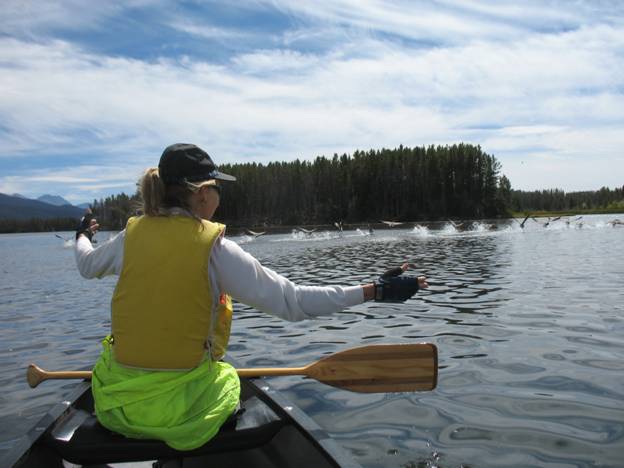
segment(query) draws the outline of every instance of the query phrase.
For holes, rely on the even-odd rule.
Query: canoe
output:
[[[0,461],[0,466],[21,468],[42,467],[63,467],[69,464],[82,465],[115,466],[115,464],[132,462],[131,467],[174,466],[252,467],[256,468],[281,467],[356,467],[360,466],[323,430],[300,409],[275,390],[263,379],[241,378],[241,411],[223,426],[218,434],[204,446],[191,451],[176,451],[160,441],[127,438],[109,431],[99,424],[93,413],[93,400],[89,381],[81,381],[67,398],[53,407]]]
[[[89,380],[79,383],[69,398],[52,408],[0,461],[0,467],[61,467],[71,465],[108,466],[189,466],[244,467],[353,467],[360,466],[302,411],[267,384],[265,380],[255,380],[259,376],[302,375],[341,389],[365,393],[431,391],[436,387],[438,374],[438,355],[436,345],[430,343],[378,344],[352,348],[332,354],[304,367],[243,369],[230,359],[240,378],[242,411],[225,423],[217,435],[203,447],[185,452],[176,451],[160,441],[127,438],[109,431],[99,424],[93,413],[94,407]],[[46,379],[90,379],[91,371],[46,371],[32,364],[28,367],[27,380],[33,388]]]

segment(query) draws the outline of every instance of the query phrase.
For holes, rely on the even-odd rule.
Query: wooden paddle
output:
[[[434,389],[437,384],[438,362],[436,345],[424,343],[422,344],[406,344],[372,345],[354,348],[332,354],[304,367],[286,368],[261,368],[237,369],[239,377],[285,376],[302,375],[335,387],[361,393],[426,391]],[[92,371],[46,371],[33,364],[28,367],[27,378],[29,385],[33,388],[43,381],[49,379],[91,379]]]

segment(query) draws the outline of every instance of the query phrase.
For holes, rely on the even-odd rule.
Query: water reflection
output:
[[[434,341],[441,352],[440,387],[434,392],[420,395],[362,396],[324,389],[313,382],[285,382],[282,387],[296,398],[366,466],[540,466],[546,463],[581,466],[597,463],[617,466],[624,443],[617,421],[624,420],[624,411],[619,407],[623,391],[610,391],[591,383],[595,378],[606,379],[611,387],[622,388],[624,382],[618,373],[624,353],[621,334],[609,333],[622,324],[622,315],[611,312],[622,302],[622,265],[603,268],[606,253],[622,252],[622,234],[612,230],[597,240],[576,229],[520,229],[516,226],[505,226],[491,233],[480,227],[465,233],[447,225],[440,230],[417,227],[410,231],[397,231],[346,243],[338,238],[325,245],[289,246],[285,239],[284,256],[270,260],[276,269],[308,282],[335,283],[368,281],[388,266],[407,261],[418,264],[419,272],[429,275],[431,288],[414,300],[398,305],[371,304],[325,320],[332,325],[309,323],[305,334],[311,343],[327,341],[316,336],[348,326],[350,345],[367,342]],[[585,280],[593,276],[602,278],[598,287],[611,295],[600,300]],[[281,361],[285,365],[305,350],[297,346]],[[569,359],[580,351],[569,348],[572,343],[593,356]],[[605,314],[606,321],[599,327],[595,314]],[[595,377],[578,373],[583,367]],[[607,353],[595,354],[600,347],[608,348]],[[584,274],[578,275],[578,265],[583,264]],[[294,258],[299,262],[295,272],[292,263]],[[319,351],[312,346],[310,356]],[[592,241],[592,248],[581,247]],[[579,426],[590,432],[579,433]],[[498,413],[500,421],[491,418]]]
[[[624,266],[617,259],[624,257],[624,229],[606,224],[609,218],[585,217],[583,229],[552,224],[547,228],[531,222],[522,230],[517,223],[502,224],[493,230],[487,223],[477,223],[464,230],[447,223],[364,233],[359,231],[303,233],[234,238],[246,249],[271,268],[302,284],[359,284],[372,281],[385,269],[407,261],[418,266],[412,273],[428,275],[432,287],[403,304],[367,303],[331,317],[288,324],[237,303],[230,352],[245,366],[302,366],[330,353],[363,344],[430,341],[437,345],[440,353],[439,385],[436,391],[416,394],[355,394],[324,386],[312,380],[293,377],[271,379],[272,385],[288,393],[366,467],[457,466],[619,466],[624,452],[624,377]],[[7,446],[70,387],[72,383],[48,382],[33,392],[21,378],[27,362],[34,361],[47,368],[82,368],[94,362],[99,352],[99,341],[110,328],[109,304],[115,279],[86,282],[79,277],[73,265],[72,251],[50,235],[0,236],[1,271],[0,298],[2,385],[6,392],[0,398],[0,449]]]

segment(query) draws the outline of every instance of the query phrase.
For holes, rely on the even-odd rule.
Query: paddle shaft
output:
[[[42,376],[41,381],[45,380],[54,379],[81,379],[90,380],[92,376],[92,371],[43,371],[43,374],[39,374]]]
[[[397,344],[395,345],[372,345],[349,349],[332,354],[304,367],[280,368],[259,368],[237,369],[238,375],[244,378],[266,376],[287,376],[302,375],[332,386],[357,392],[371,393],[384,392],[406,392],[431,390],[436,387],[438,369],[437,348],[432,344]],[[29,385],[34,388],[43,380],[54,379],[91,379],[92,371],[46,371],[32,364],[28,368],[27,377]]]
[[[28,371],[29,377],[34,376],[33,382],[36,382],[33,388],[37,386],[43,380],[77,379],[90,380],[92,377],[92,371],[48,371],[31,364]],[[240,377],[247,378],[266,376],[283,376],[306,375],[306,367],[295,367],[291,368],[249,368],[237,369],[237,372]]]
[[[305,367],[281,368],[257,368],[237,369],[237,372],[240,377],[248,378],[266,376],[284,376],[303,375],[307,375],[307,366]]]
[[[237,372],[240,377],[248,378],[266,376],[283,376],[306,375],[306,367],[296,367],[292,368],[249,368],[237,369]],[[92,377],[92,371],[47,371],[31,364],[32,367],[36,367],[38,370],[36,371],[39,377],[39,383],[45,380],[72,379],[77,379],[90,380]]]

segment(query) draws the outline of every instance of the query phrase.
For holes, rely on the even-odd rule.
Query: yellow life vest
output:
[[[222,295],[214,305],[213,293],[208,274],[209,259],[213,245],[224,229],[223,225],[206,221],[199,222],[189,216],[173,216],[163,217],[141,216],[129,219],[126,229],[123,268],[112,299],[112,320],[113,352],[115,360],[122,365],[148,369],[192,369],[202,362],[207,348],[211,351],[211,359],[217,360],[223,357],[229,339],[232,315],[232,303],[228,296]]]

